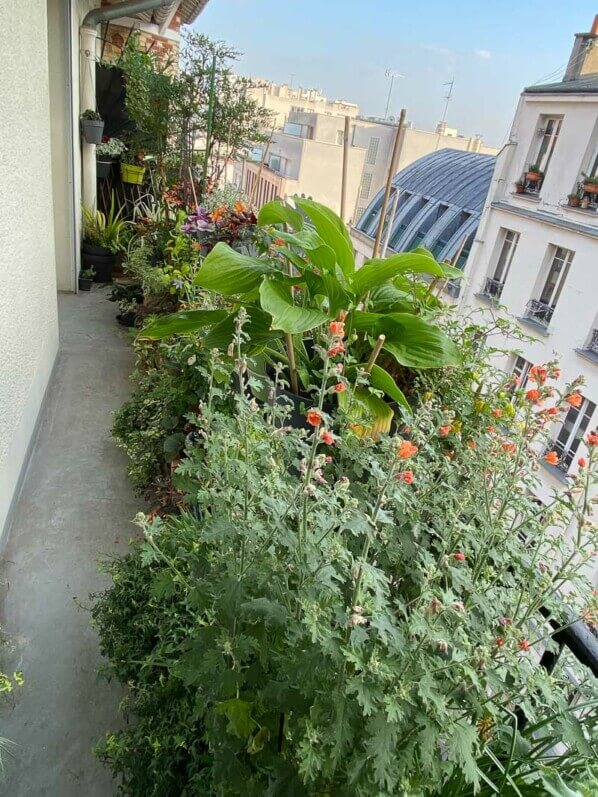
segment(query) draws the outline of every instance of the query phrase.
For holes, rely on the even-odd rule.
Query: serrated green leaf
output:
[[[228,719],[227,731],[241,739],[247,739],[251,732],[255,724],[251,717],[251,712],[252,704],[238,698],[234,698],[223,702],[216,705],[215,712],[224,716]]]
[[[463,722],[455,722],[452,727],[450,736],[446,738],[446,745],[449,758],[452,762],[462,769],[464,775],[467,781],[477,786],[479,783],[479,776],[476,763],[478,743],[478,733],[476,728]]]

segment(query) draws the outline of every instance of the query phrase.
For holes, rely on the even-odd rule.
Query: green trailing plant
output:
[[[107,214],[99,210],[83,207],[82,211],[83,217],[83,241],[93,245],[102,246],[115,255],[124,248],[128,230],[127,225],[122,217],[123,207],[117,209],[115,194],[112,192],[109,210]]]
[[[440,282],[462,276],[462,272],[447,264],[440,263],[425,249],[366,261],[360,269],[356,268],[351,241],[345,225],[332,211],[320,204],[306,199],[294,199],[297,210],[279,201],[268,203],[259,212],[258,225],[272,240],[271,255],[257,258],[245,255],[222,243],[217,244],[205,259],[194,281],[195,285],[226,297],[231,304],[229,317],[213,327],[212,317],[203,310],[192,310],[159,319],[142,331],[143,338],[160,339],[175,334],[191,334],[203,327],[212,326],[205,338],[206,346],[227,349],[240,306],[250,314],[247,332],[253,350],[277,347],[273,357],[284,357],[289,365],[290,383],[300,379],[305,389],[312,383],[313,366],[302,342],[302,335],[341,314],[346,327],[346,344],[358,366],[371,369],[370,378],[374,387],[408,411],[408,403],[392,375],[399,368],[435,368],[459,365],[458,348],[433,320],[440,305],[429,279]],[[367,391],[356,388],[353,394],[366,414],[374,417],[379,428],[388,431],[393,413],[384,401]],[[381,350],[385,367],[374,363]],[[344,401],[357,405],[346,396]]]
[[[580,702],[570,705],[571,684],[559,666],[551,675],[538,666],[536,653],[555,648],[539,610],[543,606],[563,626],[596,613],[596,599],[582,573],[589,553],[595,549],[591,496],[598,469],[598,435],[587,437],[588,453],[568,493],[559,494],[540,508],[532,497],[549,419],[566,411],[580,382],[556,389],[554,362],[530,371],[533,390],[518,389],[509,377],[492,369],[490,344],[481,345],[488,331],[469,325],[450,331],[462,352],[463,368],[421,372],[419,400],[408,427],[376,441],[355,434],[349,415],[326,412],[327,399],[347,377],[339,373],[336,328],[314,331],[323,362],[315,405],[305,414],[309,431],[288,428],[280,403],[268,399],[261,407],[249,393],[234,394],[234,413],[220,411],[223,386],[212,379],[217,360],[206,370],[207,390],[197,409],[186,415],[196,434],[187,440],[174,479],[185,500],[182,514],[165,519],[137,517],[143,536],[127,557],[108,563],[114,586],[100,596],[93,611],[109,673],[130,686],[125,706],[134,722],[108,735],[98,752],[119,778],[121,793],[131,795],[197,794],[264,795],[340,794],[358,797],[402,794],[422,797],[482,794],[534,795],[559,786],[556,775],[573,786],[595,762],[596,692],[589,672],[575,688]],[[251,387],[251,368],[243,349],[247,317],[243,309],[236,320],[232,345],[237,381]],[[517,712],[528,718],[528,732],[518,730]]]

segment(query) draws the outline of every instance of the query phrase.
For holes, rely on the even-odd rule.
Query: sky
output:
[[[444,112],[446,85],[454,76],[453,96],[446,117],[447,124],[466,136],[481,134],[488,145],[500,146],[506,139],[521,89],[554,73],[559,80],[572,47],[574,33],[589,30],[598,8],[598,0],[500,0],[490,3],[479,0],[456,0],[452,2],[433,0],[217,0],[211,0],[193,27],[214,39],[223,40],[243,53],[234,69],[239,74],[320,89],[326,97],[358,102],[362,116],[383,116],[391,83],[384,73],[391,68],[403,76],[394,80],[389,115],[397,115],[406,106],[409,120],[419,129],[433,130]]]

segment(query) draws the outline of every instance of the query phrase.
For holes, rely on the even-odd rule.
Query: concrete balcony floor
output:
[[[61,350],[48,392],[39,431],[8,537],[2,543],[2,625],[12,647],[1,663],[5,671],[22,670],[26,684],[3,700],[0,712],[0,735],[16,743],[6,757],[6,773],[0,781],[0,794],[18,797],[108,797],[116,792],[109,772],[95,758],[91,749],[98,739],[117,724],[118,688],[96,677],[101,661],[96,633],[90,626],[89,595],[107,585],[106,577],[97,572],[97,560],[104,554],[124,553],[134,529],[130,522],[143,503],[133,495],[125,476],[126,458],[114,447],[110,437],[111,413],[127,398],[133,357],[126,333],[115,321],[115,305],[105,300],[107,291],[95,286],[91,294],[59,295]]]

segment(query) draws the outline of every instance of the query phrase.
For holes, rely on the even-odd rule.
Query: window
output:
[[[270,155],[268,164],[269,168],[281,175],[285,174],[286,163],[286,159],[281,157],[280,155]]]
[[[368,149],[366,155],[366,163],[373,166],[376,162],[377,155],[380,139],[375,137],[371,137],[369,143]]]
[[[532,299],[528,305],[527,316],[545,325],[550,323],[573,259],[575,252],[556,245],[553,249],[553,255],[548,274],[538,300]]]
[[[552,117],[540,116],[540,122],[541,140],[539,150],[534,162],[538,165],[541,172],[545,174],[547,170],[558,139],[562,123],[562,117]]]
[[[559,468],[567,471],[572,462],[581,441],[589,425],[596,408],[594,403],[585,398],[579,408],[571,407],[566,416],[560,431],[551,448],[557,452],[559,458]]]
[[[337,133],[337,142],[335,142],[339,145],[343,145],[344,134],[344,130],[338,130]]]
[[[527,382],[532,363],[521,356],[517,356],[511,373],[519,379],[519,387],[524,388]]]
[[[519,240],[520,234],[515,231],[503,228],[501,231],[502,235],[502,243],[494,269],[492,277],[487,278],[484,289],[484,295],[497,299],[500,298]]]
[[[313,139],[313,127],[309,125],[295,123],[293,122],[286,122],[283,129],[283,133],[307,139]]]
[[[362,177],[359,198],[361,200],[367,200],[370,192],[372,180],[372,173],[365,173]]]

